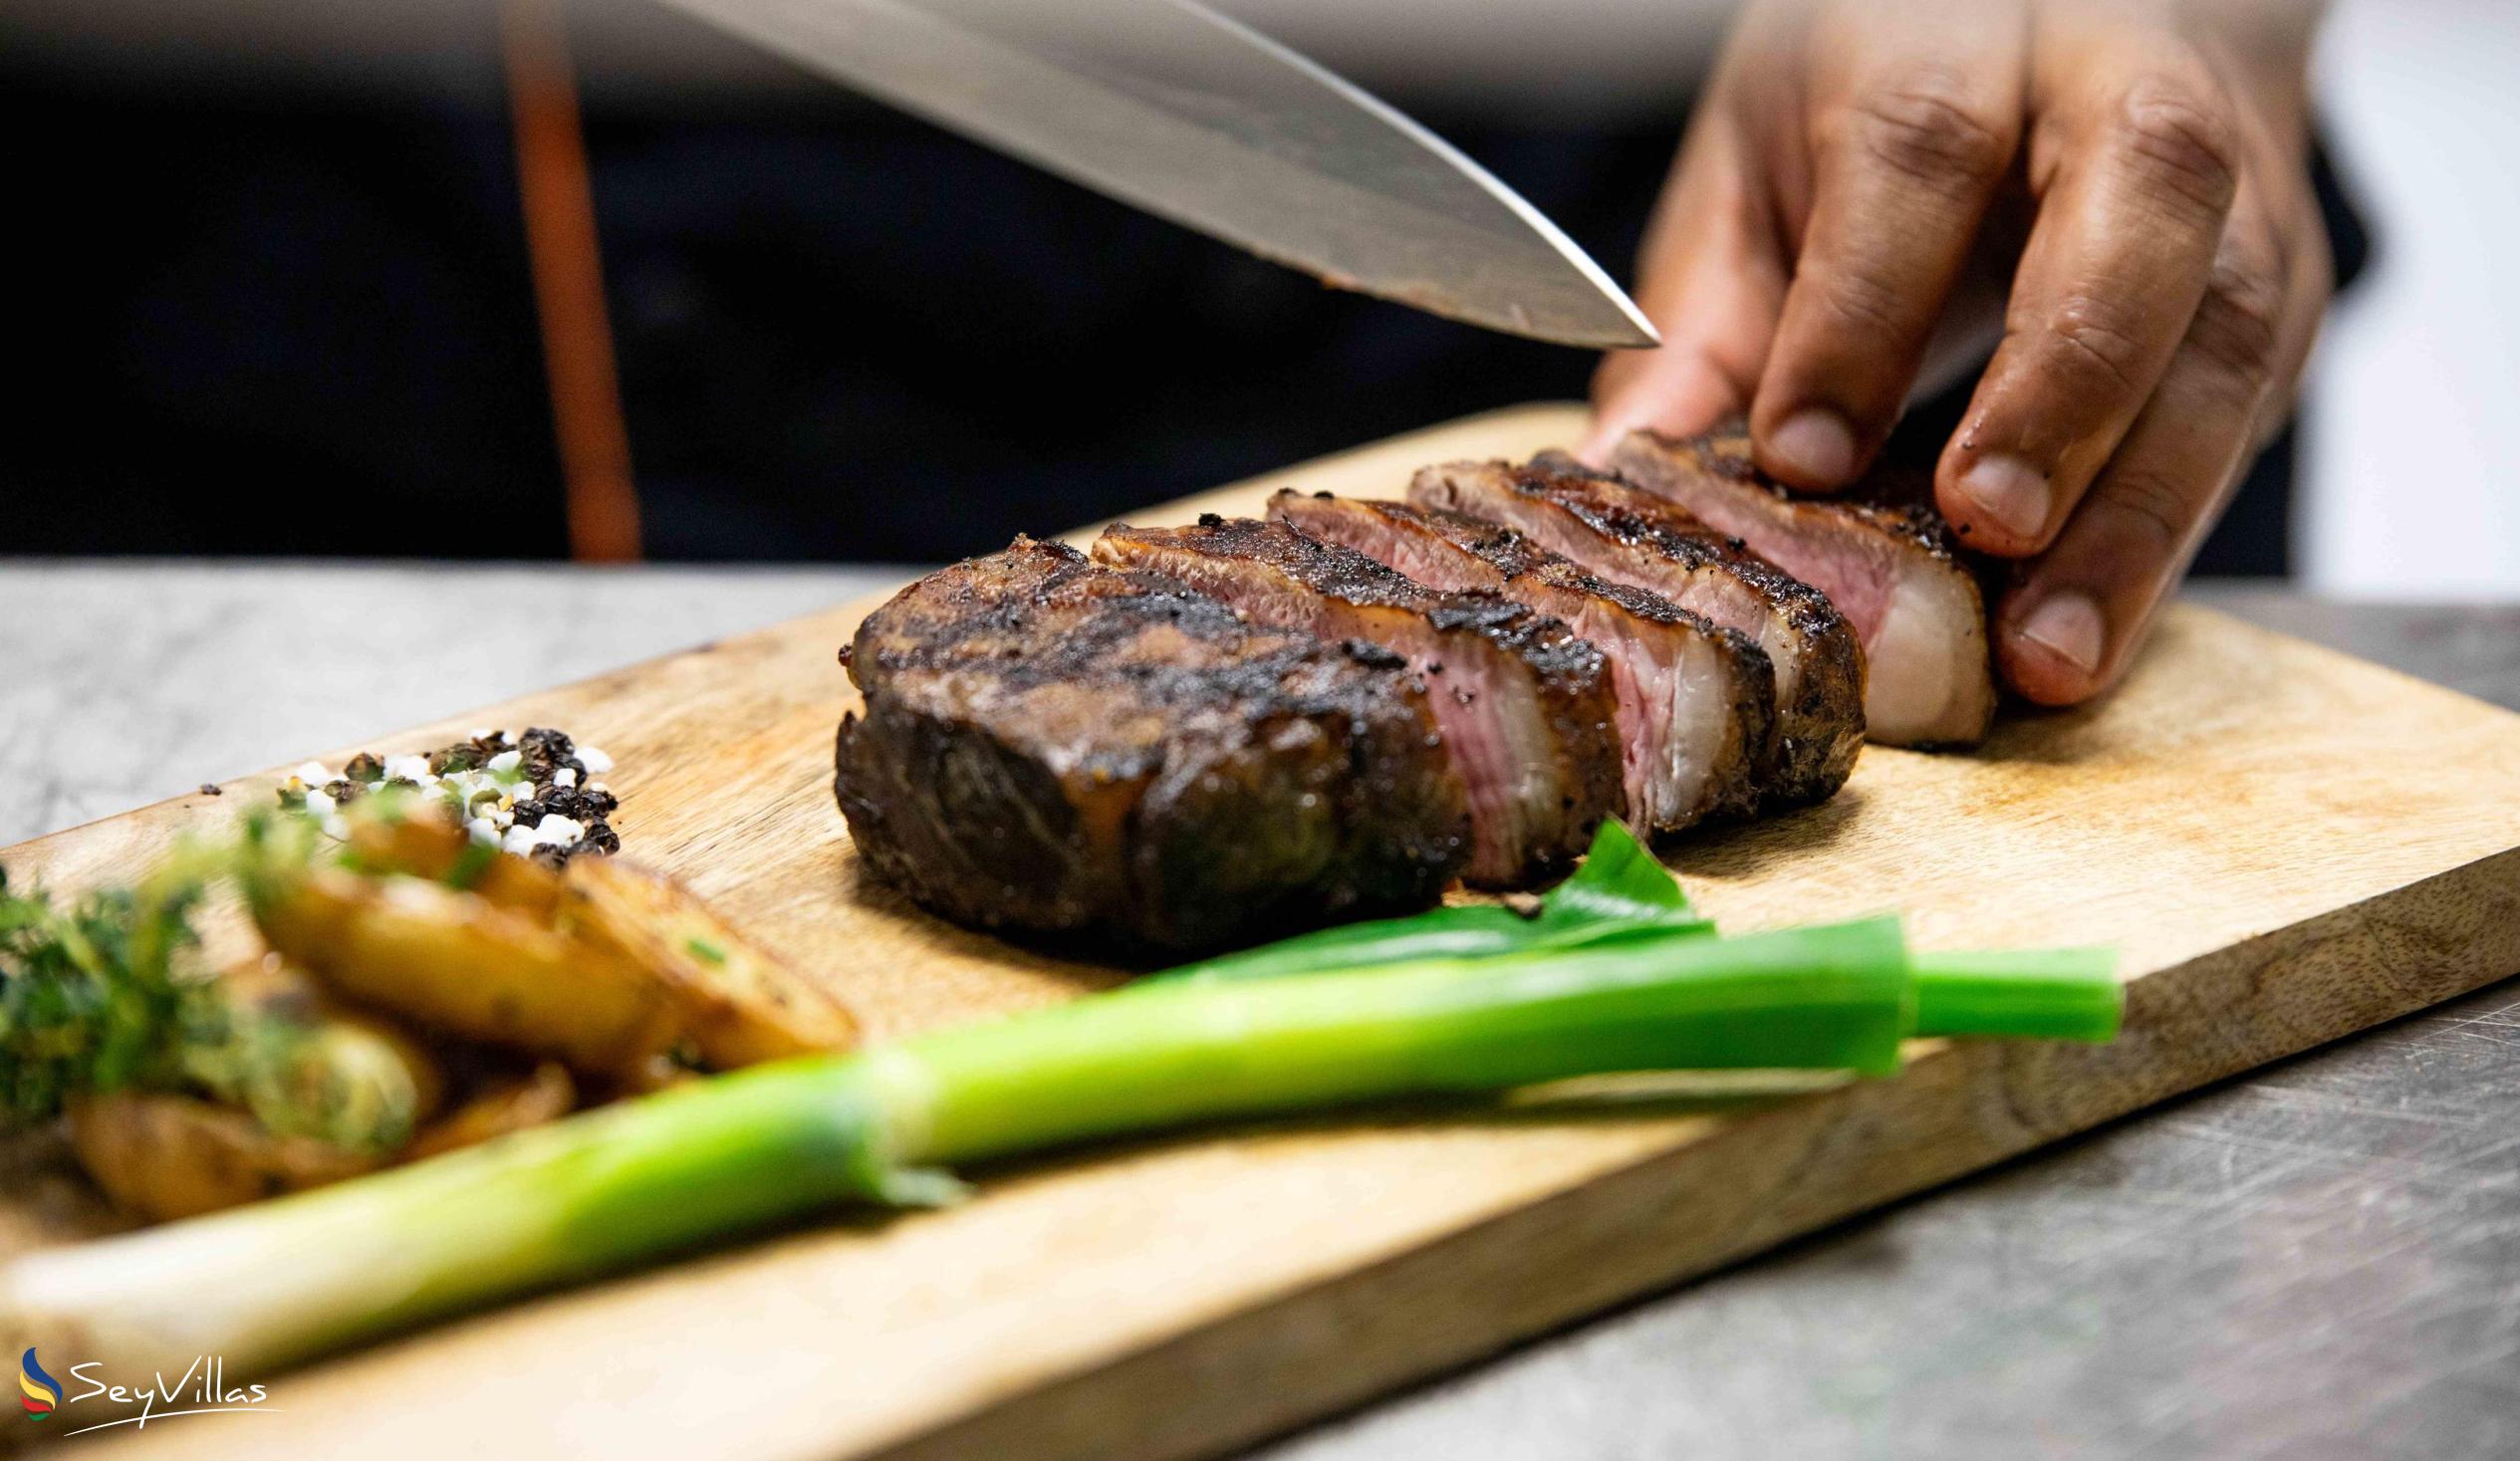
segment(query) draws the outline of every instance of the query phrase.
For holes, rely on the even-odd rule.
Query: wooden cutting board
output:
[[[588,1456],[1161,1458],[1213,1454],[2180,1092],[2461,993],[2520,968],[2520,717],[2325,650],[2188,608],[2171,609],[2126,687],[2090,711],[2010,717],[1974,756],[1867,750],[1849,787],[1825,807],[1681,844],[1668,856],[1712,914],[1736,931],[1903,907],[1922,946],[2117,942],[2133,979],[2127,1035],[2107,1048],[1919,1042],[1902,1076],[1782,1098],[1622,1095],[1258,1127],[1133,1143],[981,1172],[981,1196],[953,1212],[842,1218],[456,1323],[272,1380],[273,1414],[161,1422],[117,1444],[127,1455]],[[1115,977],[942,925],[861,877],[829,791],[832,729],[853,699],[834,654],[868,605],[854,605],[365,744],[417,750],[479,725],[558,724],[613,752],[627,852],[676,872],[762,938],[827,976],[885,1037],[1073,996]],[[1137,515],[1150,523],[1253,510],[1278,486],[1387,495],[1428,460],[1527,453],[1575,433],[1575,408],[1543,405],[1458,422]],[[271,791],[265,776],[19,846],[0,860],[65,888],[127,873],[182,829],[217,826]],[[0,1245],[66,1241],[102,1221],[75,1176],[42,1153],[18,1155],[0,1187]]]

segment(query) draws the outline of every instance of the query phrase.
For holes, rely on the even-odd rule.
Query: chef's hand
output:
[[[2306,169],[2306,65],[2317,6],[2298,0],[1753,0],[1733,31],[1640,253],[1638,299],[1665,339],[1660,351],[1614,354],[1598,373],[1593,455],[1634,426],[1686,434],[1747,410],[1762,468],[1793,488],[1827,492],[1863,472],[1893,425],[1932,340],[1938,354],[1967,332],[1972,309],[2001,341],[1934,478],[1939,507],[1970,547],[2028,562],[1997,610],[1997,662],[2013,687],[2042,704],[2078,703],[2113,682],[2257,451],[2285,417],[2332,286],[2332,264]]]

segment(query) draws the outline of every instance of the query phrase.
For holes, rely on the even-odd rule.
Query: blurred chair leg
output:
[[[501,47],[509,86],[523,217],[543,342],[573,557],[581,562],[632,562],[640,558],[639,512],[604,290],[591,178],[560,0],[501,0]]]

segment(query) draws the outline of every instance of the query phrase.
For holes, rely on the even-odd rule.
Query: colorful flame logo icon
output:
[[[35,1348],[29,1347],[22,1357],[21,1385],[24,1408],[31,1418],[41,1420],[55,1411],[62,1398],[62,1387],[38,1362]]]

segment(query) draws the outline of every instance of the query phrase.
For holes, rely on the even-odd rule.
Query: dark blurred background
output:
[[[1449,417],[1533,398],[1582,396],[1594,360],[1335,292],[817,83],[679,16],[650,7],[579,5],[564,13],[643,554],[650,559],[931,561],[967,554]],[[569,538],[496,0],[385,4],[358,26],[311,4],[261,6],[232,28],[214,4],[162,10],[22,3],[0,15],[0,120],[13,133],[18,222],[6,239],[21,372],[0,449],[0,553],[513,558],[566,556]],[[1719,8],[1679,6],[1661,44],[1586,106],[1584,86],[1519,86],[1511,67],[1468,87],[1458,66],[1395,67],[1382,54],[1326,55],[1486,164],[1623,278],[1674,145]],[[2200,572],[2284,572],[2293,446],[2284,442],[2200,561]],[[2360,268],[2362,229],[2340,208],[2332,224],[2344,264]]]

